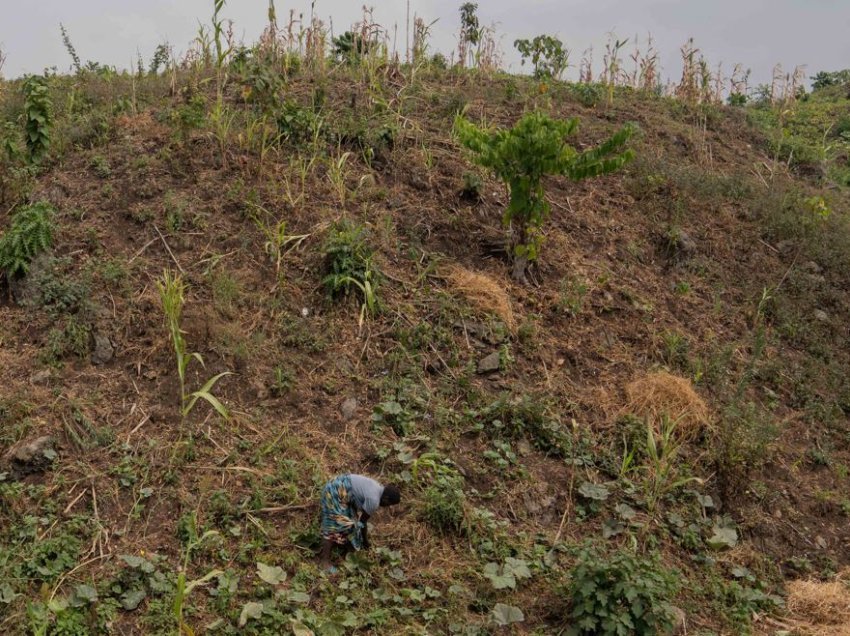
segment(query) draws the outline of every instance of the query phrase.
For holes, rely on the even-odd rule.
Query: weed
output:
[[[584,302],[585,297],[589,291],[589,287],[587,281],[576,278],[563,278],[560,283],[560,292],[558,302],[558,308],[563,312],[571,316],[575,317],[581,312]]]
[[[425,481],[426,474],[428,484],[422,495],[423,504],[421,514],[423,519],[437,531],[444,534],[464,534],[467,528],[465,507],[466,497],[463,490],[463,479],[452,463],[433,453],[427,453],[415,460],[411,467],[414,484],[421,486]]]
[[[90,165],[97,177],[104,179],[110,177],[112,174],[112,170],[107,159],[101,155],[96,155],[91,159]]]
[[[526,266],[537,258],[542,240],[541,227],[550,210],[542,183],[543,177],[549,175],[566,175],[575,181],[616,171],[634,156],[632,150],[622,150],[634,131],[633,126],[626,126],[599,146],[580,152],[565,142],[565,138],[577,131],[578,119],[555,120],[542,113],[534,112],[522,117],[512,129],[489,131],[480,128],[459,115],[455,120],[455,133],[462,144],[473,152],[473,159],[482,166],[492,169],[498,178],[502,179],[510,191],[510,202],[502,218],[505,227],[516,226],[511,248],[514,259],[514,279],[525,280]]]

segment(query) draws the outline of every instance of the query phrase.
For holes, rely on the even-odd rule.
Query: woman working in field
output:
[[[383,485],[371,478],[354,474],[347,474],[336,477],[325,485],[321,498],[321,532],[322,536],[321,563],[323,568],[334,573],[335,569],[330,563],[331,551],[334,544],[342,545],[357,550],[369,548],[368,529],[367,522],[379,507],[386,507],[398,504],[400,500],[400,489],[394,484]]]

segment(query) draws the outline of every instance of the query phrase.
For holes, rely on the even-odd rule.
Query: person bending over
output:
[[[400,489],[394,484],[383,485],[369,477],[353,474],[344,474],[333,479],[324,486],[321,497],[321,533],[322,537],[321,564],[324,570],[335,571],[330,562],[333,544],[342,545],[354,550],[369,549],[370,545],[368,537],[368,521],[378,508],[396,505],[400,500]]]

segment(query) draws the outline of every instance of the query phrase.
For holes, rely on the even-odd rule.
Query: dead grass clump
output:
[[[445,276],[453,291],[460,293],[473,307],[481,311],[492,314],[500,318],[511,332],[515,329],[516,322],[509,296],[505,290],[504,284],[500,284],[486,275],[468,270],[458,265],[454,265],[446,269]]]
[[[697,394],[689,380],[663,371],[649,373],[633,381],[626,386],[627,403],[623,410],[623,414],[631,414],[656,422],[665,415],[677,421],[677,430],[681,436],[689,438],[696,436],[709,422],[709,410],[702,398]]]
[[[845,570],[836,580],[827,582],[808,580],[793,581],[788,584],[787,608],[791,618],[794,622],[798,633],[808,636],[850,636],[850,575],[850,570]]]

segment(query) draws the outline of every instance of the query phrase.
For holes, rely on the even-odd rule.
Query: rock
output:
[[[674,606],[671,608],[673,616],[673,626],[670,632],[671,636],[678,636],[687,633],[687,621],[685,612],[679,608]]]
[[[517,444],[517,453],[521,456],[525,457],[529,456],[532,452],[532,448],[530,444],[527,440],[523,438]]]
[[[350,397],[343,401],[340,407],[340,413],[345,421],[350,421],[355,417],[359,404],[357,398]]]
[[[94,336],[94,341],[95,343],[94,350],[91,355],[91,362],[96,365],[100,365],[108,363],[114,356],[114,348],[109,338],[101,333],[96,333]]]
[[[500,353],[497,351],[490,354],[478,362],[477,371],[480,374],[484,374],[498,371],[500,368]]]
[[[789,254],[794,251],[796,245],[795,241],[791,240],[784,240],[777,243],[776,247],[781,253],[785,254]]]
[[[821,549],[826,549],[828,546],[827,541],[821,536],[817,536],[815,539],[815,544]]]
[[[813,315],[815,319],[821,322],[828,322],[829,318],[828,314],[822,310],[815,310]]]
[[[822,273],[822,268],[819,264],[814,261],[809,261],[803,265],[803,269],[809,273],[817,275]]]
[[[33,440],[20,442],[12,447],[3,457],[2,468],[10,473],[13,479],[19,479],[27,475],[43,472],[49,468],[56,456],[55,441],[52,436],[42,436]]]
[[[46,384],[50,381],[52,377],[52,373],[50,369],[47,369],[37,372],[31,376],[30,381],[34,384]]]
[[[679,255],[683,257],[687,257],[694,254],[697,250],[697,243],[688,233],[683,230],[679,230],[675,238],[675,248]]]

